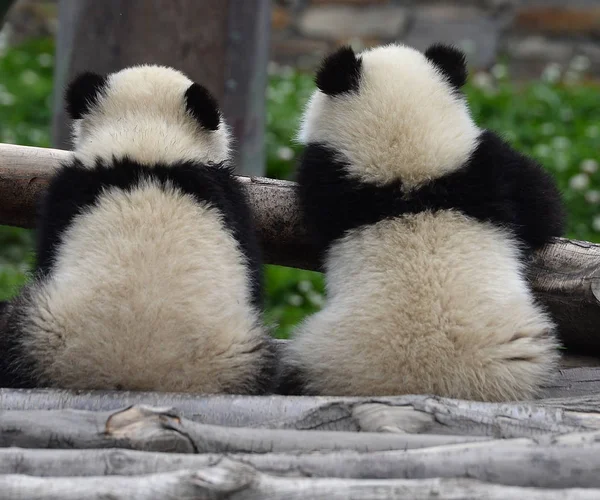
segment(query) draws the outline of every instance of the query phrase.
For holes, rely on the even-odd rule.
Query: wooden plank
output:
[[[253,2],[239,2],[224,0],[60,0],[58,13],[59,23],[57,38],[53,124],[53,145],[67,150],[70,146],[69,122],[64,108],[63,93],[66,84],[80,71],[92,71],[105,74],[136,64],[158,64],[171,66],[184,72],[192,79],[206,86],[216,97],[232,122],[234,135],[238,142],[236,167],[241,175],[264,175],[264,139],[266,72],[269,50],[270,0],[257,0]]]

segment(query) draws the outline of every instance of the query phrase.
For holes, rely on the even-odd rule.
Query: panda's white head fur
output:
[[[219,163],[228,160],[230,153],[230,133],[214,98],[206,88],[192,81],[182,73],[169,67],[150,65],[139,65],[105,76],[89,72],[79,75],[69,86],[66,93],[67,110],[73,121],[72,130],[75,154],[85,165],[92,166],[97,159],[108,161],[125,157],[146,165],[187,161]]]
[[[401,179],[405,188],[411,189],[461,167],[476,147],[480,131],[473,120],[466,102],[460,91],[467,78],[467,70],[464,55],[455,48],[436,44],[423,53],[407,46],[392,44],[368,50],[356,55],[350,47],[343,47],[325,59],[317,73],[316,82],[318,88],[310,99],[303,117],[299,137],[301,143],[320,143],[332,148],[348,163],[347,169],[350,176],[364,182],[380,185]]]

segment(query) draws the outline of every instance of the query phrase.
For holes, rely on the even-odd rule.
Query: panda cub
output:
[[[70,389],[109,389],[256,394],[269,391],[275,364],[271,339],[262,325],[262,297],[261,258],[245,193],[228,165],[230,134],[215,100],[206,89],[172,68],[142,65],[105,76],[87,73],[77,77],[66,91],[67,111],[74,121],[74,156],[55,172],[43,199],[38,223],[37,266],[34,279],[9,306],[6,330],[0,340],[0,387],[58,387]]]
[[[435,44],[424,53],[402,45],[381,46],[356,55],[350,48],[342,48],[325,59],[316,76],[317,88],[306,108],[299,136],[305,147],[298,174],[301,207],[308,227],[322,253],[328,296],[326,306],[299,326],[284,357],[288,372],[281,391],[334,395],[383,395],[425,393],[457,398],[490,401],[516,400],[533,397],[543,383],[551,377],[559,356],[553,321],[534,299],[524,273],[530,253],[563,233],[564,213],[560,194],[550,176],[535,162],[510,148],[498,135],[475,125],[461,89],[468,77],[464,55],[453,47]]]

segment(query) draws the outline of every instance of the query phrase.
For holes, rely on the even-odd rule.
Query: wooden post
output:
[[[0,28],[1,28],[4,22],[5,17],[8,12],[13,4],[14,4],[15,0],[0,0]]]
[[[263,175],[265,170],[263,149],[264,137],[266,69],[268,54],[270,0],[258,0],[251,2],[226,0],[59,0],[59,28],[57,38],[53,130],[53,144],[60,148],[70,149],[68,118],[65,113],[63,97],[65,85],[79,72],[88,70],[106,74],[131,65],[144,63],[169,65],[184,72],[192,79],[206,86],[219,100],[228,120],[233,127],[237,152],[237,172],[242,175]]]

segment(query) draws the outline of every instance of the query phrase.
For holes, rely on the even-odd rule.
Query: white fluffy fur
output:
[[[69,388],[113,388],[120,385],[133,390],[219,392],[223,385],[233,385],[257,367],[254,363],[253,341],[264,332],[258,327],[259,319],[249,306],[250,295],[245,267],[236,240],[224,230],[220,214],[216,209],[200,205],[191,197],[175,191],[167,192],[152,183],[144,183],[130,193],[116,190],[105,193],[95,207],[80,215],[68,230],[57,258],[54,277],[35,291],[36,306],[30,313],[38,330],[30,331],[31,339],[28,351],[34,355],[41,373],[59,386]]]
[[[228,386],[243,389],[243,380],[258,370],[263,352],[254,349],[264,332],[253,306],[245,259],[235,238],[226,230],[220,211],[172,188],[167,189],[145,180],[132,190],[106,189],[95,204],[76,217],[64,235],[50,279],[32,287],[33,305],[28,312],[27,351],[34,357],[40,375],[63,388],[93,389],[121,387],[132,390],[185,391],[215,393]],[[110,77],[110,86],[99,107],[77,125],[76,155],[91,166],[97,156],[111,163],[113,156],[127,155],[133,160],[144,163],[177,161],[187,159],[198,161],[222,161],[228,156],[228,145],[224,122],[217,133],[201,130],[185,112],[183,96],[191,81],[172,69],[156,67],[130,68]]]
[[[364,51],[361,55],[363,71],[358,94],[352,93],[331,98],[317,90],[309,100],[298,137],[302,143],[321,142],[331,146],[349,161],[348,174],[366,183],[381,184],[401,178],[405,188],[416,187],[431,179],[441,176],[460,167],[476,145],[480,131],[473,121],[466,102],[456,94],[452,93],[449,85],[436,67],[415,49],[399,45],[389,45]]]
[[[178,161],[219,162],[227,160],[230,155],[230,133],[223,119],[218,130],[210,133],[202,129],[199,125],[186,111],[184,97],[185,91],[193,82],[182,73],[167,67],[143,65],[125,69],[109,76],[107,90],[97,106],[82,120],[73,120],[73,139],[77,157],[86,165],[93,165],[96,157],[111,162],[113,157],[120,158],[128,156],[143,164],[149,165],[159,162],[169,163]]]
[[[506,231],[467,217],[456,211],[413,214],[353,230],[332,245],[326,258],[327,302],[324,309],[306,320],[295,333],[287,355],[287,363],[301,367],[310,392],[331,395],[383,395],[409,393],[430,393],[450,397],[495,401],[532,398],[541,384],[550,378],[558,358],[552,321],[535,302],[526,284],[515,241]],[[385,46],[362,53],[363,75],[358,93],[330,98],[317,91],[308,104],[300,135],[303,141],[325,143],[349,160],[348,173],[364,182],[378,184],[400,178],[410,189],[461,167],[476,146],[479,130],[470,117],[466,102],[455,95],[434,66],[420,53],[404,46]]]
[[[310,391],[330,395],[385,395],[407,393],[427,393],[456,398],[498,401],[533,397],[539,384],[547,381],[558,359],[556,344],[547,334],[553,332],[554,324],[535,304],[522,276],[516,247],[502,230],[449,211],[437,214],[423,213],[385,221],[350,233],[331,248],[326,263],[328,301],[323,310],[306,320],[297,330],[289,351],[290,361],[301,365],[306,374]]]

